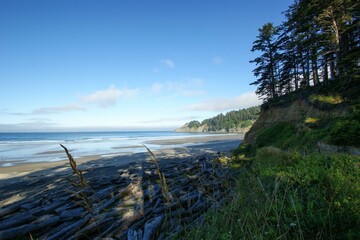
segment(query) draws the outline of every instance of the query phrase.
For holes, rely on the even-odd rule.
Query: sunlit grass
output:
[[[309,117],[305,119],[305,123],[310,124],[317,124],[318,123],[320,119],[319,118]]]
[[[313,102],[317,102],[331,104],[333,105],[343,103],[344,101],[344,100],[341,96],[337,95],[323,95],[315,94],[310,96],[310,101]]]
[[[337,154],[327,155],[313,154],[306,156],[302,156],[298,153],[285,151],[272,147],[260,148],[254,159],[254,163],[251,168],[244,168],[242,174],[239,174],[235,188],[234,194],[229,200],[228,204],[220,210],[209,212],[206,217],[206,224],[185,234],[184,239],[356,239],[360,236],[357,230],[360,226],[360,198],[357,184],[360,180],[359,164],[360,158],[348,155]]]

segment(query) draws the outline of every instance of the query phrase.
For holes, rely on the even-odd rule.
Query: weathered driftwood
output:
[[[4,223],[3,221],[0,225],[0,230],[5,230],[7,229],[16,227],[35,220],[35,217],[32,215],[27,215],[29,214],[23,215],[21,213],[20,217],[19,215],[12,216],[14,217],[8,218]]]
[[[89,214],[87,215],[76,222],[72,224],[53,235],[48,238],[48,240],[65,239],[70,236],[74,234],[77,231],[84,225],[88,222],[91,216]]]
[[[122,235],[124,231],[128,229],[131,225],[141,218],[144,214],[144,210],[142,209],[141,209],[134,214],[134,215],[127,217],[124,218],[122,223],[116,230],[114,234],[115,238],[121,237],[119,236]]]
[[[40,216],[49,213],[55,212],[55,209],[65,204],[67,202],[62,201],[61,202],[57,202],[51,203],[47,205],[38,207],[34,209],[29,210],[27,213],[35,216]]]
[[[149,240],[153,239],[153,237],[156,232],[160,226],[164,218],[163,216],[159,216],[149,221],[145,224],[145,225],[143,237],[143,240]]]
[[[57,185],[50,183],[51,187],[17,203],[0,209],[0,239],[8,239],[24,236],[30,233],[37,239],[100,239],[104,238],[113,239],[166,239],[177,234],[183,230],[185,226],[204,222],[203,213],[210,208],[218,208],[229,193],[231,171],[212,161],[213,156],[206,155],[187,160],[175,159],[169,161],[159,161],[158,165],[166,181],[166,188],[159,184],[158,168],[153,163],[145,162],[133,165],[126,169],[116,170],[117,174],[113,176],[94,176],[90,178],[84,177],[88,185],[80,189],[65,182]],[[86,209],[78,203],[85,197],[89,204]],[[171,199],[163,198],[164,191],[171,195]],[[88,172],[94,172],[89,167]]]
[[[54,216],[47,215],[35,221],[25,225],[20,226],[5,230],[0,231],[0,239],[9,239],[14,238],[18,236],[23,236],[30,233],[37,231],[37,230],[49,227],[59,222],[60,218],[59,216]]]
[[[79,208],[69,209],[65,211],[61,212],[60,217],[62,219],[66,218],[68,220],[70,218],[76,218],[83,217],[86,213],[85,209],[81,207],[77,207]]]
[[[105,236],[109,236],[105,238],[106,239],[112,239],[112,237],[110,237],[114,231],[114,229],[121,224],[122,220],[118,220],[116,221],[115,221],[106,229],[101,232],[97,237],[98,238],[103,240]]]
[[[78,239],[85,236],[89,237],[93,235],[95,233],[101,233],[102,230],[106,229],[110,225],[113,220],[112,218],[106,218],[99,220],[95,220],[91,223],[87,225],[87,226],[79,230],[74,236],[75,239]]]
[[[14,204],[8,207],[7,207],[0,209],[0,218],[4,217],[5,216],[18,211],[19,210],[20,210],[21,205],[19,202],[18,204]]]
[[[32,202],[23,204],[21,205],[20,210],[23,211],[29,210],[33,208],[38,206],[39,205],[41,201],[39,200]]]

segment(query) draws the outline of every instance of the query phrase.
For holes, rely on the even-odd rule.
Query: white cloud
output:
[[[165,94],[173,96],[195,96],[204,95],[204,91],[200,88],[202,87],[204,83],[202,79],[194,78],[196,79],[192,79],[185,81],[170,81],[163,83],[156,82],[152,84],[151,88],[151,92],[154,94]]]
[[[57,124],[54,123],[50,120],[45,118],[32,118],[34,119],[29,119],[24,122],[8,124],[0,124],[0,132],[5,132],[34,131],[51,131]]]
[[[16,112],[11,111],[8,109],[3,108],[5,109],[0,109],[0,115],[10,115],[21,116],[30,115],[30,113]]]
[[[30,112],[13,112],[6,109],[7,110],[0,110],[0,114],[10,115],[19,116],[42,115],[40,114],[55,114],[68,112],[75,111],[85,111],[86,109],[85,107],[77,103],[71,103],[73,104],[61,105],[63,106],[46,107],[40,108],[33,110]]]
[[[151,88],[151,92],[155,94],[157,94],[161,92],[164,88],[164,84],[156,82],[152,84]]]
[[[73,111],[84,111],[87,109],[79,104],[73,103],[75,104],[62,105],[64,106],[47,107],[36,109],[31,112],[31,114],[46,114],[61,113]]]
[[[119,89],[114,86],[110,86],[109,88],[104,90],[100,90],[88,95],[84,96],[80,99],[85,102],[88,103],[95,104],[103,108],[108,108],[106,107],[114,106],[119,98],[130,98],[136,96],[138,93],[138,89],[131,89],[124,87],[126,88]]]
[[[261,100],[259,100],[257,95],[253,92],[248,92],[232,98],[224,98],[210,99],[191,105],[186,108],[186,110],[199,111],[212,111],[217,112],[229,110],[239,109],[246,108],[254,106],[259,105],[261,104]]]
[[[216,65],[222,65],[224,62],[225,61],[222,57],[218,56],[213,58],[213,63]]]
[[[174,117],[164,118],[154,119],[143,121],[138,122],[140,123],[160,123],[177,122],[181,121],[180,122],[193,120],[199,118],[198,116],[189,116],[185,117]]]
[[[175,66],[173,61],[169,59],[162,59],[161,62],[163,64],[167,67],[173,69]]]
[[[196,90],[184,89],[180,91],[181,95],[189,97],[194,96],[199,96],[204,94],[205,92],[202,90]]]

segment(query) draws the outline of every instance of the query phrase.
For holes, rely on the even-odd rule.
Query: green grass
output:
[[[322,118],[304,115],[302,120],[295,122],[278,123],[260,130],[256,133],[254,145],[242,144],[233,151],[232,165],[239,168],[238,178],[232,195],[221,209],[206,213],[205,226],[199,226],[188,229],[181,239],[333,239],[360,239],[360,181],[360,157],[346,154],[319,154],[317,145],[318,141],[341,146],[360,146],[360,96],[358,92],[360,80],[353,80],[349,82],[334,82],[320,88],[307,89],[271,100],[262,106],[265,110],[274,106],[285,107],[290,105],[292,101],[300,98],[305,99],[315,108],[330,112],[334,110],[345,109],[349,110],[346,116]]]
[[[301,151],[306,150],[312,150],[316,148],[318,141],[326,141],[329,136],[330,126],[324,126],[326,127],[319,126],[325,123],[317,122],[316,124],[302,123],[304,124],[286,123],[282,123],[276,124],[271,127],[263,129],[256,135],[254,147],[259,148],[267,146],[274,146],[283,149],[296,149]]]
[[[332,128],[329,133],[329,142],[333,144],[340,145],[344,145],[351,146],[360,147],[360,120],[359,122],[360,116],[360,104],[359,104],[352,106],[351,113],[349,116],[342,118],[338,118],[333,125]]]
[[[292,143],[296,137],[296,133],[297,129],[296,129],[295,125],[294,125],[290,123],[280,123],[268,128],[264,129],[259,132],[256,136],[255,143],[255,147],[258,148],[271,145],[283,148],[286,148],[292,145]]]
[[[360,217],[360,158],[352,156],[335,154],[329,155],[312,154],[307,156],[302,156],[296,152],[288,152],[273,147],[259,148],[250,169],[243,168],[239,176],[233,196],[223,208],[217,211],[209,212],[206,216],[206,222],[205,226],[195,228],[180,238],[187,239],[360,239]]]
[[[330,104],[334,105],[339,104],[344,102],[344,100],[341,96],[337,95],[325,95],[315,94],[310,96],[310,101],[313,102],[318,102]]]

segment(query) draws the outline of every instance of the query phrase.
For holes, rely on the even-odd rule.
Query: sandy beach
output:
[[[186,202],[186,206],[173,212],[172,218],[184,223],[202,221],[199,217],[208,209],[219,205],[230,190],[234,172],[230,169],[214,160],[222,153],[227,154],[239,145],[242,139],[243,135],[212,135],[149,141],[144,144],[155,149],[153,152],[157,159],[157,163],[152,162],[149,152],[120,152],[114,156],[112,151],[109,156],[99,155],[89,156],[77,159],[77,169],[81,170],[86,190],[86,198],[90,201],[91,207],[96,213],[93,217],[99,219],[99,227],[106,234],[105,228],[111,229],[116,228],[115,239],[124,239],[116,232],[128,232],[122,230],[122,225],[117,222],[123,219],[130,219],[123,222],[126,226],[125,230],[132,226],[138,227],[137,222],[144,224],[155,217],[163,219],[166,213],[164,202],[164,197],[159,184],[158,167],[165,178],[171,198],[178,199],[177,207],[180,202]],[[85,190],[77,184],[78,175],[74,175],[67,161],[30,163],[0,168],[0,208],[2,216],[0,224],[20,228],[18,232],[9,228],[0,229],[0,238],[10,239],[31,232],[34,238],[50,239],[58,239],[59,235],[68,234],[67,227],[72,227],[76,231],[69,234],[92,236],[102,235],[99,231],[92,232],[92,223],[87,209],[77,205],[82,199],[78,193]],[[171,231],[163,224],[163,231]],[[129,149],[139,147],[132,144]],[[228,186],[218,188],[213,186]],[[115,223],[109,225],[109,221]],[[182,215],[190,217],[183,218]]]
[[[67,176],[71,173],[68,160],[53,162],[45,162],[29,163],[0,168],[0,197],[0,206],[9,202],[11,197],[17,196],[16,199],[21,198],[21,195],[25,195],[31,193],[31,186],[35,183],[42,183],[48,187],[47,184]],[[214,153],[219,152],[228,153],[239,145],[244,135],[229,134],[229,135],[215,135],[196,137],[190,137],[179,139],[174,139],[154,141],[150,141],[145,144],[153,145],[157,144],[165,146],[159,150],[153,152],[159,160],[167,160],[185,158],[198,155],[204,153]],[[85,172],[91,172],[94,174],[112,174],[116,169],[125,168],[130,164],[148,160],[150,157],[147,152],[137,153],[122,153],[117,154],[106,157],[95,155],[76,159],[79,168]],[[27,189],[27,194],[24,193],[23,189]],[[96,172],[92,171],[94,169],[100,170]],[[187,143],[187,147],[182,145]]]

